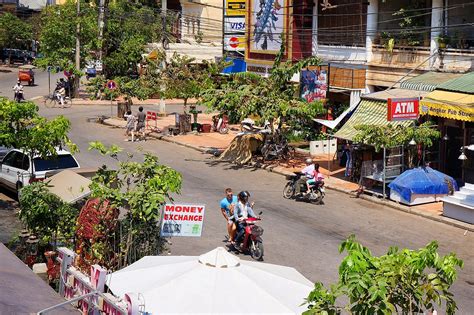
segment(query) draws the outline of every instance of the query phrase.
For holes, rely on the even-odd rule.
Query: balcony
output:
[[[418,66],[430,56],[430,47],[398,46],[390,51],[382,45],[373,45],[372,52],[372,57],[369,63],[370,66],[393,68],[412,69]],[[420,70],[429,70],[429,62],[427,62],[419,67]]]
[[[365,47],[350,46],[336,45],[318,45],[313,54],[316,55],[324,60],[334,61],[338,61],[342,63],[359,64],[365,64],[367,59]]]

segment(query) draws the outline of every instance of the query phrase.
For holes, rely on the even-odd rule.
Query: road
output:
[[[338,266],[343,256],[338,253],[338,245],[347,237],[352,234],[375,254],[384,254],[390,246],[406,247],[414,249],[425,245],[432,240],[439,240],[441,253],[456,252],[465,264],[453,289],[459,308],[459,314],[471,314],[474,307],[474,235],[460,229],[388,208],[332,191],[328,191],[324,205],[318,206],[286,200],[280,196],[285,182],[283,177],[258,169],[236,167],[230,164],[217,162],[205,154],[169,143],[155,140],[137,144],[123,141],[123,130],[87,122],[86,117],[110,114],[110,107],[106,106],[74,106],[68,109],[53,109],[39,108],[43,116],[52,117],[62,113],[72,121],[71,139],[79,146],[80,151],[77,155],[82,167],[97,167],[103,164],[113,166],[115,161],[87,150],[89,142],[99,140],[107,145],[118,144],[129,152],[134,152],[137,159],[141,157],[140,147],[157,155],[161,162],[178,170],[183,176],[183,192],[175,198],[177,202],[198,203],[207,205],[203,234],[201,238],[173,238],[170,253],[174,255],[198,255],[219,246],[224,246],[225,224],[218,206],[218,201],[223,198],[225,187],[232,187],[234,191],[247,190],[252,193],[252,198],[256,203],[255,210],[264,212],[262,226],[266,230],[263,236],[265,248],[265,262],[293,266],[312,281],[321,281],[326,284],[337,281]],[[168,110],[173,111],[179,108],[170,106]],[[241,255],[242,260],[250,257]]]
[[[63,113],[72,120],[72,139],[78,144],[81,152],[77,155],[82,167],[96,167],[104,163],[112,165],[113,161],[87,150],[88,141],[99,140],[109,145],[115,143],[123,147],[125,151],[134,152],[141,156],[136,150],[140,147],[157,155],[162,163],[169,165],[182,173],[184,182],[181,195],[175,198],[180,202],[207,204],[204,232],[201,238],[174,238],[170,249],[171,255],[198,255],[219,246],[224,246],[225,224],[218,207],[218,201],[223,197],[225,187],[232,187],[234,191],[249,190],[252,194],[252,199],[256,201],[256,211],[264,211],[262,225],[264,229],[265,258],[266,262],[293,266],[311,280],[329,283],[337,280],[337,268],[343,256],[338,253],[338,246],[349,234],[355,234],[359,240],[376,254],[383,254],[391,246],[418,248],[425,245],[432,240],[439,240],[441,253],[455,252],[466,262],[453,289],[460,308],[460,314],[469,314],[474,307],[474,235],[459,229],[368,202],[329,190],[323,206],[318,206],[286,200],[280,196],[285,182],[283,177],[259,169],[247,168],[239,168],[226,163],[218,163],[205,154],[169,143],[155,140],[139,144],[135,143],[123,142],[123,130],[116,129],[93,123],[87,123],[85,117],[111,113],[108,107],[91,106],[85,107],[74,107],[61,111],[57,109],[41,109],[44,116],[53,116],[59,113]],[[177,110],[169,107],[170,111]]]
[[[35,86],[24,85],[24,98],[29,99],[40,97],[48,94],[48,72],[39,69],[35,69]],[[4,96],[6,97],[13,98],[12,88],[15,84],[17,80],[18,76],[18,69],[14,68],[10,68],[11,72],[0,72],[0,96]],[[50,83],[51,81],[51,90],[53,90],[56,82],[59,78],[64,77],[61,72],[56,74],[51,74]]]

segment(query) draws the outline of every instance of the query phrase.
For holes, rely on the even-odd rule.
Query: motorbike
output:
[[[215,116],[211,119],[213,119],[213,131],[218,132],[221,134],[227,134],[229,131],[228,124],[228,120],[229,122],[228,116],[224,115],[220,116]]]
[[[254,120],[253,120],[249,118],[245,118],[242,122],[241,120],[241,130],[245,132],[259,132],[268,133],[271,131],[270,128],[270,124],[267,120],[265,123],[263,127],[256,126]]]
[[[294,152],[294,148],[290,147],[287,142],[286,138],[282,137],[281,139],[277,141],[272,137],[267,137],[264,144],[260,150],[262,154],[263,161],[267,161],[274,160],[278,159],[287,161],[291,156]]]
[[[23,90],[21,90],[14,93],[14,100],[17,102],[22,102],[20,101],[24,100]]]
[[[265,229],[255,224],[262,219],[258,218],[249,218],[245,220],[245,231],[244,238],[241,244],[241,249],[244,253],[249,252],[251,257],[256,260],[263,260],[264,250],[262,236]],[[261,212],[258,214],[260,215],[263,213]]]
[[[309,193],[305,184],[301,188],[302,195],[296,195],[296,186],[299,179],[305,175],[299,172],[295,172],[294,175],[287,176],[288,181],[284,188],[283,193],[283,197],[286,199],[294,199],[298,201],[303,201],[316,204],[322,204],[323,200],[325,196],[325,188],[321,185],[311,185]]]

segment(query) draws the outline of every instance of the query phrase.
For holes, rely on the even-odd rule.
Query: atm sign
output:
[[[389,98],[387,106],[387,121],[395,121],[414,120],[418,119],[419,113],[419,98],[405,98],[393,99]]]

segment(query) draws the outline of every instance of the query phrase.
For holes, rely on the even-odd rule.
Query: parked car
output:
[[[32,63],[34,60],[33,53],[25,50],[23,50],[6,48],[1,51],[1,59],[5,64],[9,59],[10,63],[16,63],[14,62],[26,64],[27,63]]]
[[[31,161],[30,157],[21,150],[15,149],[11,149],[0,162],[0,184],[10,190],[17,193],[18,197],[21,188],[35,181],[42,181],[49,175],[65,169],[75,169],[80,168],[79,164],[72,154],[70,152],[63,150],[57,150],[57,156],[46,159],[37,156]]]
[[[3,146],[0,146],[0,162],[4,157],[11,149]]]

